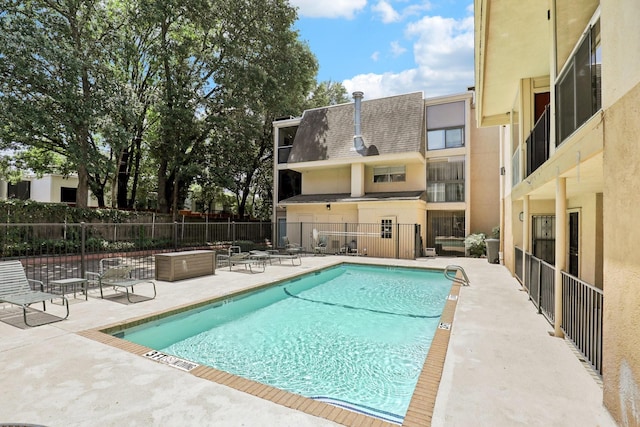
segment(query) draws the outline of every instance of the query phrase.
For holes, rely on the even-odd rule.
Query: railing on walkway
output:
[[[602,327],[603,291],[563,271],[562,276],[562,329],[567,337],[572,341],[597,372],[602,376]],[[553,325],[555,318],[555,267],[517,247],[515,248],[516,276],[528,292],[529,298],[540,313]],[[524,257],[524,271],[521,271]]]
[[[597,372],[602,376],[602,353],[603,349],[602,342],[603,314],[603,291],[562,271],[563,303],[562,328],[567,337],[569,337]]]
[[[515,262],[515,275],[518,280],[522,283],[524,283],[523,270],[523,251],[521,248],[515,247],[515,254],[514,258]]]

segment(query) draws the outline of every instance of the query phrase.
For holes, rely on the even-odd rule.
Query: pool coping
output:
[[[199,365],[195,368],[186,372],[200,378],[218,383],[289,408],[344,425],[365,425],[383,427],[397,427],[397,424],[299,395],[225,372],[208,366]],[[431,426],[437,393],[442,375],[460,289],[460,285],[453,282],[440,319],[440,325],[436,330],[402,425],[408,427]],[[140,316],[116,323],[78,332],[79,335],[124,351],[141,356],[156,350],[125,340],[109,334],[119,330],[162,318],[191,309],[210,304],[247,293],[276,285],[299,274],[272,282],[256,285],[214,298],[188,303],[152,314]],[[403,267],[411,269],[443,271],[437,268]],[[342,262],[334,265],[359,263]],[[304,274],[314,273],[314,269]],[[389,267],[387,264],[380,267]]]

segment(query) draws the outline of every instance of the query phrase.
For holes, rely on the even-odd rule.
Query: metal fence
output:
[[[325,253],[332,254],[349,253],[349,250],[357,249],[358,254],[376,257],[387,258],[412,259],[421,256],[422,244],[420,237],[420,226],[416,224],[399,224],[390,222],[385,223],[287,223],[282,226],[276,225],[276,242],[279,246],[283,245],[285,236],[289,242],[298,244],[307,252],[313,253],[316,246],[321,242],[326,245]]]
[[[73,277],[84,277],[86,271],[98,271],[99,260],[103,258],[121,257],[126,258],[128,263],[134,266],[133,276],[137,278],[152,278],[154,274],[154,254],[164,252],[197,249],[209,249],[224,248],[232,244],[242,244],[246,250],[265,248],[272,235],[272,223],[174,223],[92,223],[70,224],[0,224],[0,255],[2,260],[21,259],[29,278],[42,281],[47,287],[49,281]]]
[[[0,224],[0,260],[21,259],[29,278],[41,281],[48,286],[49,281],[75,277],[84,277],[87,271],[98,271],[99,259],[116,257],[127,258],[127,263],[134,266],[133,275],[137,278],[152,278],[155,274],[154,254],[158,253],[197,249],[225,250],[232,245],[240,246],[242,251],[285,246],[283,237],[302,246],[305,252],[313,253],[321,238],[327,244],[322,253],[332,254],[349,253],[376,257],[414,259],[421,255],[420,225],[410,224],[289,223],[279,226],[270,222],[177,222],[173,223],[104,223],[58,224]]]
[[[563,311],[562,328],[565,333],[573,342],[598,373],[602,376],[602,358],[603,344],[602,340],[603,318],[603,291],[562,271],[563,301]]]
[[[522,283],[524,283],[523,270],[523,250],[517,247],[515,247],[515,257],[514,255],[515,263],[515,275],[518,280]]]
[[[600,376],[602,373],[602,347],[603,291],[563,271],[562,276],[562,320],[561,327],[565,334],[575,345]],[[547,320],[553,324],[555,320],[555,267],[516,247],[515,249],[516,275],[528,292],[530,299],[540,314],[544,315]],[[524,256],[524,273],[521,265]]]

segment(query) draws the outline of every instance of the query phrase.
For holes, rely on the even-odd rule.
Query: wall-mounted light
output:
[[[500,175],[503,176],[507,173],[506,172],[505,167],[500,167]]]
[[[326,208],[327,210],[331,210],[331,205],[330,204],[326,204]]]
[[[524,218],[524,213],[522,212],[520,212],[519,215],[519,219],[522,223]]]

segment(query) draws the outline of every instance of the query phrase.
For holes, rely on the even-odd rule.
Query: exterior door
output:
[[[579,277],[579,212],[569,212],[569,258],[568,273],[576,277]]]

